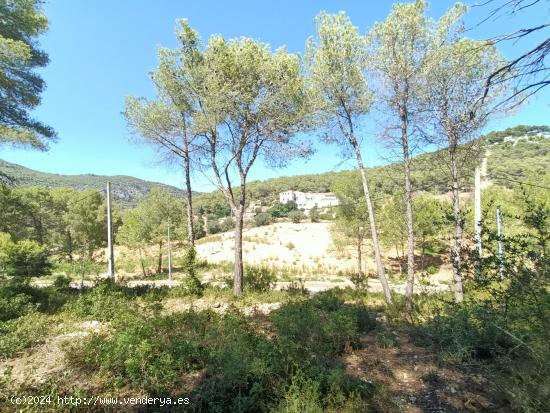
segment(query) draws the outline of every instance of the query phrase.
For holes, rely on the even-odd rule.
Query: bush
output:
[[[184,282],[186,292],[193,295],[202,296],[205,287],[200,281],[196,275],[197,264],[196,261],[196,251],[193,246],[189,246],[186,250],[183,261],[183,268],[187,276]]]
[[[244,269],[244,276],[243,283],[245,292],[267,292],[272,290],[277,280],[277,277],[273,269],[265,266],[246,266]],[[227,277],[224,279],[227,288],[233,288],[233,277]]]
[[[139,294],[139,289],[132,289],[132,291],[125,291],[123,287],[119,287],[108,281],[104,281],[89,290],[85,290],[76,300],[67,304],[67,311],[81,318],[90,318],[101,321],[109,321],[120,318],[123,318],[138,311],[138,307],[135,302],[131,299],[131,294]]]
[[[248,266],[245,268],[244,281],[244,285],[245,291],[264,292],[269,291],[273,288],[277,278],[274,272],[271,268],[264,266]]]
[[[368,275],[360,273],[355,272],[349,275],[350,280],[354,285],[356,289],[362,290],[366,290],[368,287]]]
[[[72,278],[62,275],[58,275],[55,279],[53,283],[53,286],[58,289],[66,289],[70,287],[71,279]]]
[[[216,234],[222,232],[222,228],[219,221],[208,221],[207,230],[208,234]]]
[[[320,214],[318,209],[315,205],[309,212],[309,217],[312,223],[318,223],[320,220]]]
[[[269,225],[271,222],[271,215],[267,213],[263,212],[259,213],[260,214],[255,215],[254,220],[256,226],[260,226]]]
[[[272,313],[272,321],[278,333],[277,341],[288,357],[287,362],[292,363],[306,363],[328,365],[333,361],[334,356],[354,347],[359,344],[359,333],[364,333],[374,328],[375,322],[365,308],[346,304],[331,291],[317,294],[314,298],[304,301],[291,303]]]
[[[226,232],[234,229],[235,227],[235,222],[233,218],[229,217],[228,217],[221,221],[221,228],[222,232]]]
[[[4,296],[4,295],[0,297],[0,321],[5,321],[21,317],[32,312],[37,309],[38,303],[33,302],[33,297],[26,294],[15,294],[8,297]]]
[[[193,230],[194,238],[196,239],[200,239],[206,236],[206,234],[202,220],[194,220],[193,225]]]
[[[359,332],[372,328],[373,322],[364,309],[346,304],[334,293],[320,293],[317,297],[300,303],[286,304],[270,317],[277,329],[277,339],[269,339],[256,331],[257,326],[236,310],[221,315],[211,311],[195,312],[191,311],[167,316],[154,315],[148,316],[135,312],[111,324],[110,334],[93,334],[69,350],[68,355],[69,362],[94,372],[100,371],[110,382],[108,386],[124,387],[128,390],[148,393],[153,396],[171,394],[180,390],[189,373],[195,377],[200,370],[201,379],[190,394],[190,411],[239,412],[299,412],[304,411],[351,412],[364,411],[377,389],[372,385],[349,376],[336,356],[346,349],[346,340],[354,341]],[[312,356],[303,357],[301,350],[312,352]]]
[[[177,387],[183,375],[188,372],[205,369],[206,377],[192,394],[194,411],[241,412],[261,411],[274,392],[272,375],[281,374],[273,346],[253,331],[243,316],[237,313],[230,313],[222,316],[209,311],[198,313],[192,311],[181,314],[148,318],[136,317],[125,320],[111,336],[92,335],[80,346],[70,350],[69,357],[70,362],[91,370],[99,370],[109,375],[120,386],[128,385],[132,388],[145,390],[154,395],[167,393]]]
[[[2,234],[2,239],[0,239],[0,268],[7,276],[26,277],[45,275],[51,273],[52,264],[49,261],[49,253],[45,246],[42,246],[35,241],[27,240],[20,241],[16,243],[12,242],[8,234]]]
[[[437,267],[433,266],[428,266],[427,268],[426,266],[425,272],[429,275],[433,275],[437,273],[439,271]]]
[[[326,212],[328,213],[322,213],[319,215],[319,219],[322,220],[329,220],[331,221],[335,219],[334,213],[330,212]]]
[[[288,216],[293,223],[300,223],[303,219],[307,218],[306,217],[303,211],[299,210],[294,210],[288,214]]]
[[[230,217],[226,217],[228,218],[216,220],[214,219],[208,221],[207,229],[209,234],[216,234],[222,232],[226,232],[235,229],[235,221]]]
[[[147,390],[157,394],[168,391],[178,380],[183,372],[191,370],[200,366],[199,357],[199,347],[193,337],[193,328],[197,327],[195,318],[201,317],[194,313],[190,313],[185,316],[158,317],[150,319],[135,317],[127,319],[111,337],[105,338],[100,335],[94,335],[84,343],[83,348],[74,348],[69,353],[69,360],[73,362],[92,369],[99,369],[106,373],[112,374],[114,381],[120,385],[130,384],[134,387]]]
[[[67,302],[69,295],[51,287],[43,288],[34,287],[18,279],[5,281],[0,282],[0,321],[6,321],[27,315],[34,311],[46,312],[50,313],[58,310]]]
[[[284,204],[279,202],[272,207],[269,211],[272,217],[277,218],[281,218],[288,217],[290,212],[297,210],[297,206],[295,202],[291,201],[288,202]]]
[[[16,356],[21,351],[39,344],[52,328],[51,321],[45,315],[32,311],[18,318],[0,322],[0,358],[8,358]]]

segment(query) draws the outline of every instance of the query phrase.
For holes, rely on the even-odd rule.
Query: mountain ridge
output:
[[[72,188],[79,191],[87,189],[103,190],[108,180],[112,183],[112,194],[114,201],[124,207],[130,207],[135,205],[139,199],[146,195],[153,187],[159,187],[165,189],[171,194],[179,198],[185,198],[185,190],[173,186],[126,175],[99,175],[91,173],[70,175],[45,172],[39,171],[17,164],[0,159],[0,179],[3,178],[3,181],[20,186],[40,186],[48,188],[65,187]],[[194,191],[194,195],[200,194]]]

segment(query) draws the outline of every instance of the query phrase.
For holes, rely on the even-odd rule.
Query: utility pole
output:
[[[474,200],[474,209],[475,221],[474,226],[476,258],[476,272],[479,277],[481,270],[482,247],[481,232],[481,169],[478,164],[475,169],[475,177]]]
[[[113,233],[112,228],[112,219],[111,196],[111,183],[107,181],[107,229],[108,251],[109,256],[108,259],[108,277],[113,280],[115,276],[114,257],[113,241],[112,237]]]
[[[497,207],[496,210],[497,231],[498,247],[499,274],[501,279],[504,279],[503,256],[502,240],[501,223],[501,212],[499,207]]]
[[[171,252],[171,246],[170,227],[171,225],[170,218],[168,218],[168,225],[167,238],[168,258],[168,275],[169,281],[172,281],[172,262],[171,257],[172,259]]]

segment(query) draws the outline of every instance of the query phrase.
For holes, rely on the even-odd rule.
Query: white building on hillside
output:
[[[314,207],[321,208],[325,208],[339,205],[339,201],[335,194],[331,193],[319,193],[303,192],[291,190],[279,193],[279,202],[285,204],[291,201],[296,202],[298,209],[309,210]]]

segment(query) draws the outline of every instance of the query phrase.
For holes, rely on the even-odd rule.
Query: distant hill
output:
[[[186,192],[176,187],[156,182],[148,181],[133,177],[121,175],[111,176],[104,176],[91,174],[73,175],[63,175],[36,171],[17,164],[10,163],[0,159],[0,178],[3,176],[15,185],[22,186],[39,186],[48,188],[61,187],[65,187],[72,188],[76,190],[84,190],[89,188],[97,190],[104,190],[107,181],[112,182],[112,194],[114,201],[124,208],[134,206],[140,198],[144,196],[154,187],[159,187],[164,189],[176,197],[183,198]]]

